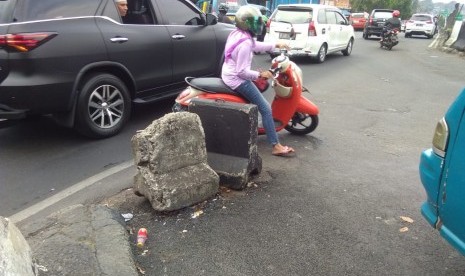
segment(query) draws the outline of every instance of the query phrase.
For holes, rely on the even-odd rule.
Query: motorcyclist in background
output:
[[[220,4],[218,10],[219,10],[218,21],[219,22],[230,24],[234,24],[234,22],[226,15],[229,9],[229,7],[225,4],[221,3],[223,4]]]
[[[401,28],[401,21],[399,17],[400,17],[400,11],[396,10],[394,10],[392,14],[393,16],[393,17],[387,20],[384,25],[380,41],[383,41],[385,35],[389,30],[396,29],[400,30]]]

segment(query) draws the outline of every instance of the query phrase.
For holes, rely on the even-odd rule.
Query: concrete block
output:
[[[35,275],[33,271],[32,256],[31,248],[17,227],[7,218],[0,217],[0,275],[9,276],[23,275],[24,276]]]
[[[258,119],[258,107],[252,104],[244,104],[227,102],[223,102],[201,99],[193,99],[189,107],[189,111],[199,116],[204,130],[208,160],[208,163],[211,167],[220,177],[220,185],[239,190],[243,189],[247,186],[249,175],[261,172],[262,162],[257,149],[257,143],[258,135],[257,131]]]

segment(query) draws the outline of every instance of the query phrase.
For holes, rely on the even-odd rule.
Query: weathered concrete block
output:
[[[0,275],[11,276],[22,275],[26,276],[31,275],[35,275],[33,271],[32,257],[31,250],[29,245],[17,227],[12,222],[5,218],[0,217]]]
[[[239,190],[246,188],[250,174],[257,174],[261,172],[262,165],[262,161],[258,153],[257,146],[258,132],[257,134],[258,116],[258,109],[256,105],[225,102],[218,102],[210,100],[200,99],[193,99],[189,107],[189,111],[196,114],[200,117],[205,134],[206,145],[208,158],[208,163],[212,168],[220,177],[220,185]]]
[[[164,173],[188,166],[194,165],[206,161],[205,136],[198,116],[193,116],[185,111],[180,113],[170,113],[155,121],[145,129],[138,132],[132,139],[133,147],[133,151],[136,166],[146,166],[148,164],[153,173]]]
[[[132,139],[132,149],[138,171],[134,179],[134,190],[136,194],[145,196],[150,201],[153,208],[158,211],[170,211],[183,208],[201,202],[217,193],[219,186],[219,176],[208,166],[204,132],[199,117],[193,113],[182,112],[180,113],[170,113],[155,121],[145,129],[137,133]]]
[[[199,164],[179,169],[174,172],[159,174],[145,174],[141,173],[136,175],[134,183],[134,188],[141,194],[148,198],[153,208],[158,211],[169,211],[176,210],[201,202],[210,197],[215,195],[218,191],[219,185],[219,176],[205,163],[199,163]]]

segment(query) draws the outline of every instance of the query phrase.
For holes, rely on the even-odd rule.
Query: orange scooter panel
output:
[[[204,93],[206,94],[199,95],[198,98],[213,100],[223,102],[227,102],[244,103],[248,103],[246,100],[238,96],[233,95],[229,94],[220,94],[208,93]]]

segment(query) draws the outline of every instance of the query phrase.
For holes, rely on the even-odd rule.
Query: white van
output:
[[[341,10],[334,6],[314,4],[289,4],[287,5],[279,5],[271,16],[266,25],[267,33],[265,37],[265,41],[275,41],[280,39],[288,41],[291,49],[288,54],[291,56],[308,56],[313,58],[319,63],[324,62],[327,54],[341,51],[344,56],[350,56],[354,41],[354,29],[344,15]],[[276,51],[269,54],[273,57],[279,55],[279,51],[277,48]]]

